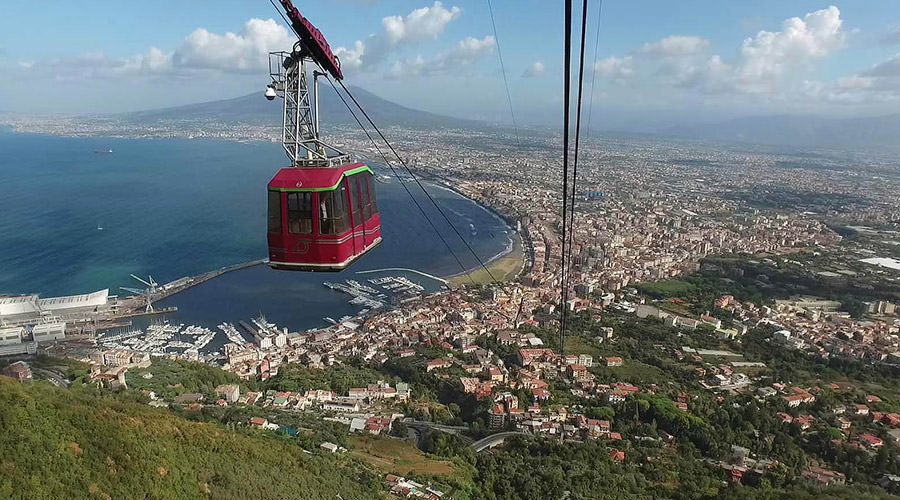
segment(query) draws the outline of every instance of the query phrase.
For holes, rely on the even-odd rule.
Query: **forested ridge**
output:
[[[158,409],[101,392],[89,386],[60,389],[45,382],[19,384],[0,376],[0,498],[56,499],[63,498],[97,498],[101,499],[146,498],[166,499],[215,498],[318,499],[322,498],[367,499],[381,497],[379,482],[341,456],[313,456],[304,452],[297,440],[252,430],[230,430],[216,424],[188,421],[164,409]]]

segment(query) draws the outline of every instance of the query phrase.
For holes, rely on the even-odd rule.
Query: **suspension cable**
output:
[[[573,167],[571,190],[569,208],[569,222],[567,252],[566,260],[568,265],[564,279],[564,291],[567,298],[568,296],[571,278],[572,252],[574,245],[575,219],[574,221],[577,184],[577,173],[580,138],[584,64],[586,30],[588,7],[588,0],[583,0],[581,39],[576,113],[576,124]]]
[[[338,90],[331,79],[326,74],[326,78],[333,89],[359,126],[369,139],[384,162],[389,168],[419,211],[429,224],[441,241],[451,254],[460,267],[461,271],[466,274],[472,284],[474,284],[474,279],[466,273],[466,267],[433,222],[427,215],[419,202],[414,196],[389,160],[359,119],[354,111],[344,97]]]
[[[382,140],[388,147],[407,172],[441,215],[450,227],[489,276],[495,284],[499,283],[491,271],[470,245],[460,233],[458,229],[454,226],[444,210],[437,203],[418,178],[412,171],[407,164],[364,109],[342,81],[337,81],[344,91],[350,98]]]
[[[597,19],[597,25],[595,41],[594,56],[593,63],[591,67],[591,74],[592,74],[590,91],[589,108],[587,126],[587,134],[589,138],[591,136],[592,116],[594,96],[594,89],[596,73],[596,67],[599,51],[599,44],[602,14],[603,0],[599,0],[599,5]]]
[[[462,271],[473,285],[475,284],[474,279],[467,271],[457,255],[431,220],[424,211],[418,201],[407,188],[406,184],[398,174],[381,149],[363,125],[354,111],[343,96],[338,90],[331,79],[325,75],[333,89],[359,126],[363,131],[372,143],[376,150],[401,184],[422,215],[429,223],[435,232],[459,265]],[[514,328],[520,314],[522,305],[524,301],[524,296],[519,307],[519,312],[514,319],[499,311],[496,313],[511,321]],[[494,284],[500,284],[495,279]]]
[[[512,103],[509,85],[501,50],[500,42],[496,26],[491,0],[487,0],[494,37],[497,48],[500,65],[503,76],[507,99],[513,126],[515,132],[517,148],[521,146],[519,134]]]
[[[566,300],[564,283],[566,272],[566,225],[568,182],[569,129],[569,118],[571,50],[572,4],[572,0],[565,0],[564,72],[563,124],[563,187],[562,191],[563,203],[562,211],[561,266],[561,288],[560,292],[561,302],[559,340],[561,354],[564,354],[564,339],[566,327]]]

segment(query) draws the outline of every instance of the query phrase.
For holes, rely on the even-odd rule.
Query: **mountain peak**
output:
[[[233,98],[180,106],[120,114],[118,116],[126,120],[140,122],[195,120],[210,120],[263,125],[278,125],[281,120],[281,103],[277,101],[268,101],[260,91],[250,94]],[[384,99],[360,87],[347,87],[378,126],[387,126],[396,125],[423,128],[452,128],[482,126],[480,122],[449,117],[406,107]],[[319,107],[323,122],[330,124],[357,124],[338,96],[326,87],[319,87],[323,90],[320,98]],[[352,107],[352,101],[345,97]]]

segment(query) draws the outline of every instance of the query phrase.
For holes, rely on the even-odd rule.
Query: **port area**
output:
[[[54,310],[50,315],[39,311],[30,316],[26,315],[5,320],[8,326],[27,325],[50,322],[58,322],[64,324],[66,337],[92,339],[110,330],[120,333],[132,326],[132,319],[144,316],[160,316],[177,311],[177,307],[147,308],[147,297],[139,295],[123,297],[102,295],[104,303],[87,307],[75,307],[64,310]],[[223,274],[266,263],[265,258],[252,261],[223,267],[195,276],[183,277],[163,285],[158,285],[151,295],[151,304],[169,297]]]
[[[357,272],[359,279],[348,279],[342,282],[323,282],[323,286],[333,290],[341,292],[351,296],[350,303],[363,308],[357,316],[363,318],[367,317],[371,312],[381,310],[391,306],[396,306],[419,298],[422,294],[447,288],[446,283],[439,278],[411,269],[390,268]],[[332,324],[340,323],[334,319],[326,317],[326,321]],[[421,284],[422,279],[427,277],[426,285]]]
[[[309,338],[333,335],[337,332],[356,329],[371,315],[418,299],[424,294],[447,290],[447,284],[439,278],[411,269],[377,269],[357,272],[352,278],[341,281],[326,281],[321,284],[328,289],[350,296],[349,302],[359,308],[355,316],[344,316],[337,319],[326,317],[321,319],[330,325],[302,332],[294,332],[270,322],[261,314],[258,318],[218,324],[217,328],[179,323],[161,315],[150,317],[149,323],[136,321],[133,325],[129,319],[146,308],[146,301],[138,297],[131,307],[138,311],[122,308],[108,324],[116,327],[62,340],[43,347],[47,353],[81,359],[86,359],[100,354],[106,358],[121,356],[123,360],[133,353],[140,353],[143,359],[164,356],[222,365],[240,364],[242,358],[258,351],[269,351],[304,342]],[[180,280],[158,287],[155,298],[168,297],[226,272],[261,264],[263,260],[225,268]]]
[[[224,267],[194,276],[183,277],[160,286],[152,296],[154,302],[170,297],[190,288],[227,273],[267,263],[267,259],[259,259],[251,261]],[[146,307],[146,298],[139,296],[133,296],[118,299],[116,311],[105,320],[115,323],[123,319],[139,316],[170,313],[177,311],[177,307],[155,308],[149,311]],[[97,325],[97,330],[106,329],[102,322]]]

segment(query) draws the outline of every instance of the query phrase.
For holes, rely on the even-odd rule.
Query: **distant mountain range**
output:
[[[238,123],[278,125],[281,121],[281,100],[267,101],[262,91],[235,98],[167,108],[119,114],[118,118],[141,123],[150,123],[159,121],[202,120],[230,121]],[[483,127],[485,123],[469,120],[465,120],[431,113],[406,107],[381,98],[361,88],[350,86],[349,89],[379,127],[395,125],[426,128],[453,127]],[[355,121],[337,95],[331,89],[319,85],[322,90],[319,104],[322,120],[330,124],[355,124]],[[357,111],[358,118],[365,124],[365,118]],[[349,105],[353,106],[352,102],[345,96]]]
[[[700,124],[683,123],[674,112],[662,112],[636,119],[633,112],[626,113],[625,119],[617,115],[614,109],[598,111],[608,124],[605,132],[619,132],[661,135],[728,142],[797,146],[832,146],[836,147],[900,149],[900,115],[845,119],[829,119],[813,116],[768,116],[739,118]],[[116,117],[138,123],[151,123],[160,121],[205,120],[251,124],[278,125],[281,119],[280,101],[267,101],[261,92],[235,98],[167,108],[121,114]],[[386,127],[394,125],[416,128],[475,128],[496,127],[486,122],[450,117],[406,107],[384,99],[359,87],[348,87],[378,125]],[[355,121],[341,101],[330,88],[319,87],[323,89],[319,104],[324,124],[355,125]]]
[[[731,142],[802,146],[825,146],[900,149],[900,114],[886,116],[842,119],[829,119],[812,116],[769,116],[740,118],[714,123],[672,127],[659,131],[665,135]]]

